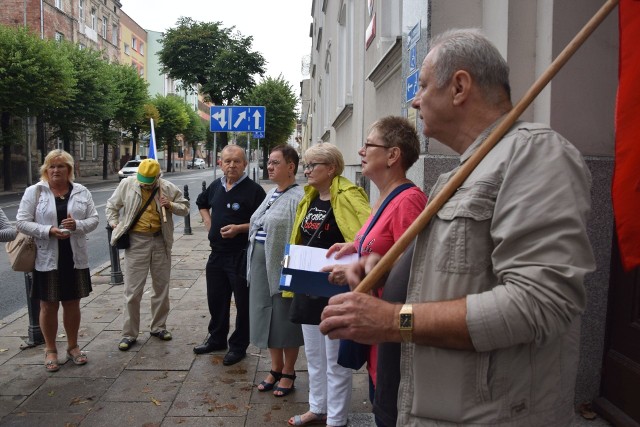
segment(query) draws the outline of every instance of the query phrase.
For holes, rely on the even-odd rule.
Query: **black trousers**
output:
[[[217,346],[222,346],[227,342],[227,338],[230,328],[230,306],[232,294],[234,297],[237,311],[234,331],[228,340],[229,351],[245,352],[249,344],[249,291],[246,278],[246,250],[226,252],[211,252],[206,267],[207,297],[209,310],[211,318],[208,328],[210,335],[209,341]]]

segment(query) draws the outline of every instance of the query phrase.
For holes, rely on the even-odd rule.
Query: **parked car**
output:
[[[198,158],[195,159],[195,160],[187,162],[187,168],[190,169],[193,167],[195,169],[205,169],[206,165],[204,159]]]
[[[139,165],[140,165],[141,161],[142,160],[129,160],[118,173],[119,180],[121,180],[130,176],[137,174]]]

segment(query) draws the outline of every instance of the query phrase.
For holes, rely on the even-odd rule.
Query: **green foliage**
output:
[[[114,118],[115,122],[122,128],[126,128],[140,121],[144,117],[145,111],[144,107],[149,98],[148,91],[148,84],[144,79],[140,77],[135,69],[128,65],[110,64],[115,68],[114,72],[116,80],[116,89],[121,95],[120,101],[116,107]]]
[[[22,140],[15,138],[15,129],[11,127],[12,117],[16,116],[24,118],[28,115],[37,115],[50,109],[60,107],[71,100],[75,94],[75,80],[69,59],[64,55],[59,55],[57,43],[49,40],[41,40],[23,28],[12,28],[0,25],[0,142],[3,152],[3,166],[4,190],[12,190],[11,144]]]
[[[28,108],[30,115],[35,115],[52,108],[61,107],[75,95],[74,89],[76,82],[73,74],[72,65],[67,56],[59,54],[59,48],[56,42],[48,40],[41,40],[22,28],[11,28],[0,25],[0,111],[25,118]]]
[[[113,80],[106,77],[105,67],[112,66],[105,62],[99,52],[88,49],[79,49],[77,45],[67,42],[58,43],[59,55],[65,55],[71,62],[73,75],[76,81],[74,98],[70,100],[63,105],[49,110],[45,113],[46,121],[55,128],[52,138],[61,138],[64,142],[65,149],[69,150],[70,142],[77,140],[77,133],[81,131],[88,125],[96,125],[114,113],[112,104],[105,101],[115,89]]]
[[[161,40],[163,46],[158,55],[163,71],[172,78],[181,80],[183,84],[193,91],[199,86],[201,92],[207,94],[216,105],[231,104],[233,100],[239,98],[255,85],[254,76],[264,74],[265,59],[260,53],[251,51],[252,37],[244,37],[238,32],[233,32],[235,27],[223,28],[221,22],[203,23],[184,17],[177,20],[177,28],[168,29]]]
[[[189,117],[186,105],[181,97],[171,94],[166,96],[158,95],[152,100],[152,104],[156,107],[159,113],[159,119],[155,126],[156,142],[158,149],[165,146],[165,144],[170,144],[172,148],[177,135],[182,133],[186,130],[189,123]]]
[[[196,142],[199,142],[205,140],[207,131],[206,126],[196,111],[194,111],[191,107],[187,107],[187,113],[189,118],[189,122],[186,129],[184,130],[183,135],[184,141],[192,144],[193,147]]]
[[[296,108],[298,99],[289,83],[281,75],[276,79],[269,77],[265,79],[251,90],[242,100],[243,105],[266,106],[265,137],[260,143],[264,153],[268,154],[269,150],[275,146],[286,142],[295,129],[298,114]]]

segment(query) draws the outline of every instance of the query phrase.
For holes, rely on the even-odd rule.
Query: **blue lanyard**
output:
[[[358,249],[358,255],[361,256],[362,247],[366,237],[379,218],[382,213],[388,204],[394,198],[400,193],[406,189],[416,186],[412,183],[406,183],[400,185],[393,190],[384,200],[374,216],[362,237]]]

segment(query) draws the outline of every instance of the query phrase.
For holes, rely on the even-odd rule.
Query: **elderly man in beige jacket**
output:
[[[148,273],[151,272],[152,284],[150,334],[162,340],[169,340],[173,337],[166,327],[166,320],[170,309],[169,294],[169,285],[174,226],[173,215],[186,216],[190,208],[189,202],[175,184],[161,178],[160,164],[153,159],[145,159],[140,163],[137,175],[123,179],[106,204],[106,215],[108,223],[113,229],[111,245],[115,244],[127,232],[130,240],[130,247],[125,249],[124,285],[125,303],[123,332],[118,348],[123,351],[129,350],[137,339],[140,329],[140,303]]]

